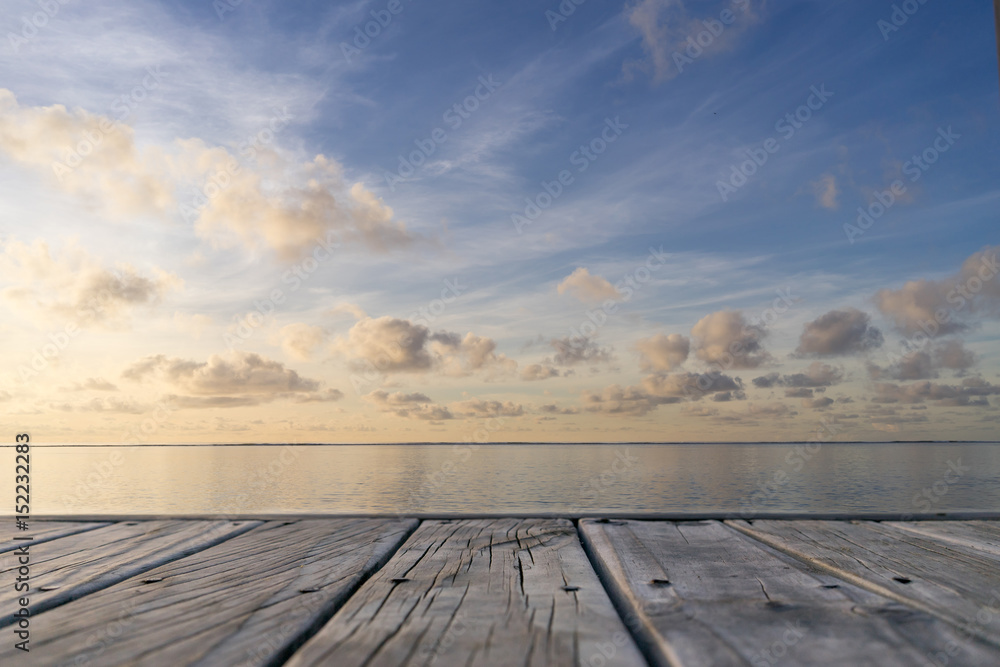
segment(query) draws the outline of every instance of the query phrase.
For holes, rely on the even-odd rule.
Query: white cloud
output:
[[[608,280],[600,276],[590,274],[588,268],[578,267],[557,286],[558,294],[568,293],[584,303],[598,303],[608,300],[614,300],[620,298],[621,294],[612,286]]]

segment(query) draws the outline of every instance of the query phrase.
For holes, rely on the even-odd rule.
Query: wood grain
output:
[[[656,665],[844,665],[901,666],[927,664],[926,655],[962,643],[961,651],[968,664],[1000,663],[1000,651],[979,642],[964,642],[964,636],[942,620],[823,573],[745,537],[717,521],[693,522],[606,521],[580,520],[580,530],[596,564],[625,619]]]
[[[49,521],[39,521],[33,519],[28,522],[30,530],[19,533],[18,537],[32,537],[32,544],[38,544],[74,534],[110,525],[110,522]],[[17,540],[11,538],[0,538],[0,554],[23,546],[24,540]],[[14,518],[9,518],[8,524],[13,526]]]
[[[29,547],[30,571],[30,607],[33,614],[39,613],[213,545],[251,528],[259,522],[201,521],[147,521],[119,523],[70,535]],[[25,594],[6,586],[0,589],[0,610],[7,613],[0,617],[0,628],[12,624],[15,620],[13,613],[17,599]],[[10,551],[0,555],[0,579],[12,578],[23,555],[17,551]]]
[[[971,635],[1000,647],[1000,567],[994,555],[984,550],[871,522],[785,521],[731,521],[731,525],[748,535],[798,559],[872,591],[942,618]],[[976,619],[981,611],[991,616],[987,623]]]
[[[330,520],[270,522],[197,553],[150,570],[96,593],[32,617],[32,655],[44,656],[46,664],[135,665],[278,665],[312,632],[318,628],[370,573],[378,569],[415,526],[416,522],[386,519]],[[16,656],[8,641],[0,645],[0,665]]]
[[[571,521],[547,519],[425,521],[388,564],[361,588],[321,631],[290,659],[287,666],[324,665],[352,666],[359,665],[646,665],[627,632],[588,561]]]

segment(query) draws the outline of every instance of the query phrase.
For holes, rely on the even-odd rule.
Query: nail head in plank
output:
[[[581,519],[580,531],[609,590],[616,599],[623,616],[644,645],[651,660],[657,665],[734,665],[761,664],[781,654],[789,664],[832,665],[850,664],[919,665],[927,651],[941,650],[951,641],[961,641],[962,635],[937,618],[812,571],[792,559],[744,537],[717,522],[684,523],[632,521],[617,525]],[[987,660],[1000,660],[1000,653],[990,646],[977,643],[967,648],[965,655]]]
[[[373,576],[311,640],[288,661],[287,667],[335,664],[339,666],[429,664],[437,666],[477,664],[558,665],[645,665],[583,551],[571,521],[544,519],[492,519],[488,520],[425,521],[383,569]]]
[[[230,540],[119,583],[107,589],[32,617],[32,648],[53,664],[76,664],[77,659],[104,667],[119,665],[265,665],[277,663],[315,630],[364,579],[381,565],[415,527],[415,520],[372,519],[287,522],[268,522]],[[14,657],[14,649],[7,643],[0,645],[0,665]],[[120,628],[113,636],[109,629]]]

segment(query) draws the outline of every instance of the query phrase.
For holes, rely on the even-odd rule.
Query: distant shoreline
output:
[[[563,442],[513,441],[478,443],[444,441],[440,442],[396,442],[374,443],[287,443],[283,442],[267,443],[169,443],[147,444],[76,443],[72,444],[56,443],[32,443],[33,447],[47,448],[148,447],[280,447],[284,446],[305,447],[347,447],[370,446],[440,446],[477,444],[483,446],[572,445],[576,446],[653,445],[776,445],[802,444],[810,441],[800,440],[787,441],[615,441]],[[894,440],[892,441],[825,441],[820,444],[827,445],[881,445],[906,444],[1000,444],[1000,441],[940,440]],[[14,444],[0,444],[0,447],[14,447]]]

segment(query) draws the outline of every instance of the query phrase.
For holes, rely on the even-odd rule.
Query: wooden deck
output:
[[[32,521],[30,542],[0,539],[0,665],[338,665],[585,665],[591,667],[643,665],[1000,665],[1000,520],[879,521],[875,520],[759,519],[648,520],[605,518],[301,518],[115,519]],[[30,553],[30,654],[14,649],[17,555],[26,543]]]

